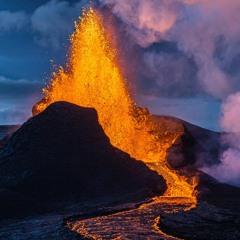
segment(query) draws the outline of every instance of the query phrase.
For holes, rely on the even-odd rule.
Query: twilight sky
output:
[[[207,2],[207,0],[191,1],[180,0],[160,1],[135,0],[129,1],[100,0],[101,4],[110,8],[119,21],[119,26],[124,29],[126,45],[133,46],[129,59],[138,57],[135,80],[138,92],[137,97],[139,104],[148,107],[153,113],[176,116],[203,127],[219,131],[220,106],[228,94],[240,89],[238,78],[240,72],[239,68],[240,51],[238,33],[234,28],[230,31],[224,30],[233,27],[229,18],[232,12],[225,16],[219,7],[202,5],[198,2]],[[41,89],[51,73],[50,59],[59,64],[65,63],[65,55],[68,44],[68,36],[73,30],[73,21],[77,19],[88,0],[70,0],[66,1],[58,0],[40,0],[36,1],[18,0],[0,0],[0,124],[8,124],[23,123],[30,115],[32,105],[41,99]],[[226,16],[226,21],[220,24],[226,34],[216,30],[218,21]],[[231,78],[232,83],[229,90],[224,78]],[[128,6],[130,1],[133,5],[130,12]],[[215,83],[212,79],[216,79]]]
[[[0,2],[0,124],[12,124],[24,122],[30,115],[32,105],[41,99],[41,89],[51,72],[51,67],[50,60],[54,59],[56,63],[60,63],[64,62],[64,58],[67,47],[67,40],[69,35],[73,29],[73,21],[77,19],[81,12],[83,4],[78,1],[57,1],[39,0],[35,1],[23,0],[4,0]]]

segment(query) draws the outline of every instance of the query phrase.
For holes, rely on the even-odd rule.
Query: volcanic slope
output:
[[[1,125],[0,128],[0,147],[4,145],[12,134],[19,128],[20,128],[20,125]]]
[[[97,114],[94,109],[84,108],[65,102],[57,102],[23,125],[10,139],[0,151],[1,187],[0,195],[1,207],[1,214],[12,216],[24,212],[26,218],[15,220],[10,219],[0,222],[0,238],[7,239],[62,239],[78,239],[84,237],[91,239],[109,239],[115,237],[121,239],[178,239],[178,237],[186,239],[239,239],[239,202],[240,190],[226,184],[222,184],[196,169],[203,164],[215,164],[218,160],[221,134],[202,129],[175,118],[155,116],[163,130],[174,130],[179,124],[183,126],[185,132],[168,151],[168,162],[171,166],[182,174],[199,175],[198,194],[198,203],[196,208],[192,209],[192,202],[185,198],[173,197],[155,197],[150,201],[141,202],[146,198],[163,193],[166,187],[162,178],[145,167],[142,163],[131,158],[126,154],[110,145],[108,140],[97,120]],[[46,215],[32,215],[36,210],[49,213]],[[197,158],[199,154],[205,156],[200,164]]]
[[[76,105],[65,102],[56,102],[49,106],[45,111],[29,120],[18,130],[11,136],[9,140],[0,151],[0,207],[1,217],[15,215],[18,213],[32,213],[36,209],[41,212],[42,209],[48,210],[54,206],[57,209],[61,203],[61,209],[69,203],[79,203],[90,200],[101,201],[99,200],[107,201],[119,199],[124,199],[130,201],[139,201],[151,196],[163,194],[166,189],[166,185],[164,179],[155,172],[148,169],[145,164],[132,158],[127,154],[112,146],[109,141],[98,121],[97,112],[93,109],[80,107]]]
[[[162,196],[154,198],[152,202],[144,204],[139,207],[110,214],[108,212],[94,215],[83,215],[76,218],[68,219],[66,225],[70,231],[88,239],[178,239],[193,239],[197,240],[208,239],[239,239],[240,235],[239,229],[240,215],[239,201],[240,189],[229,185],[218,182],[217,180],[198,170],[198,167],[216,164],[220,161],[218,157],[222,152],[220,141],[222,134],[203,129],[176,118],[163,116],[154,116],[163,131],[172,131],[180,125],[184,128],[183,134],[168,150],[167,160],[170,166],[175,169],[181,174],[187,176],[194,176],[198,178],[197,195],[198,202],[194,209],[190,198]],[[198,156],[201,156],[201,162],[199,162]],[[151,167],[153,163],[146,163]],[[155,165],[153,168],[157,169]]]

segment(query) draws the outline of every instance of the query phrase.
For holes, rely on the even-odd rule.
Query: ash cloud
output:
[[[223,141],[223,145],[227,142],[230,147],[222,154],[220,165],[204,169],[210,174],[223,181],[240,186],[240,131],[239,127],[240,107],[240,84],[239,80],[240,74],[240,30],[239,26],[240,18],[240,0],[220,0],[216,1],[208,0],[120,0],[99,0],[102,5],[109,7],[125,28],[126,33],[133,45],[137,45],[140,52],[139,63],[139,73],[136,77],[141,93],[146,99],[150,96],[177,97],[202,96],[211,97],[222,102],[222,117],[220,121],[223,130],[231,133]],[[142,103],[144,97],[141,96]]]

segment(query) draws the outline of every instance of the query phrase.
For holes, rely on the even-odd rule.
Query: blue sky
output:
[[[36,1],[18,0],[2,0],[0,3],[0,124],[10,124],[23,123],[31,114],[31,106],[41,99],[41,90],[51,73],[52,68],[50,62],[52,59],[58,64],[63,64],[65,61],[65,56],[68,46],[68,36],[73,30],[73,23],[81,13],[81,9],[88,1],[82,1],[40,0]],[[178,48],[174,42],[170,42],[165,41],[157,41],[153,44],[148,46],[137,46],[131,53],[140,56],[142,60],[138,64],[136,68],[137,72],[135,79],[139,93],[137,97],[139,103],[143,106],[149,107],[152,113],[176,116],[200,126],[215,130],[220,130],[218,121],[220,114],[220,109],[221,101],[217,98],[204,94],[203,91],[199,91],[199,86],[191,79],[196,78],[196,65],[192,59],[185,56]],[[130,40],[126,37],[126,47]],[[161,53],[162,58],[155,54]],[[174,72],[178,74],[167,74]],[[124,24],[124,19],[120,19]],[[131,61],[130,53],[128,57]],[[174,67],[175,71],[171,71]]]

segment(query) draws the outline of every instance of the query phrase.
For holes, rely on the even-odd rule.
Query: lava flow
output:
[[[168,148],[180,137],[183,132],[182,126],[177,126],[167,131],[162,129],[158,122],[155,122],[154,117],[148,113],[147,109],[137,108],[130,96],[120,65],[117,58],[117,50],[114,46],[116,45],[111,37],[112,32],[105,29],[101,14],[91,8],[86,11],[78,23],[75,24],[76,30],[71,37],[71,45],[68,62],[65,68],[61,67],[58,71],[54,73],[50,84],[43,90],[45,95],[44,99],[34,107],[35,114],[39,113],[52,103],[58,101],[67,101],[81,106],[94,108],[98,111],[99,121],[110,140],[112,145],[128,153],[134,158],[142,160],[151,168],[163,176],[166,180],[168,187],[165,196],[190,198],[193,203],[196,202],[195,193],[195,183],[190,183],[187,179],[168,167],[166,160],[166,153]]]

